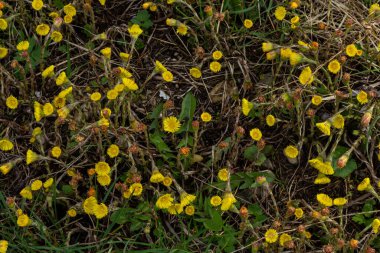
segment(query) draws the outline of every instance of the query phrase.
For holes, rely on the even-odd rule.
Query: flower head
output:
[[[364,179],[363,179],[361,183],[358,185],[357,190],[359,191],[363,191],[368,190],[372,188],[371,183],[369,178],[368,177]]]
[[[61,156],[62,151],[60,147],[58,146],[56,146],[52,148],[51,153],[53,157],[58,158]]]
[[[330,131],[331,125],[329,121],[323,121],[325,122],[316,123],[316,127],[324,134],[328,136],[330,136]]]
[[[336,60],[331,61],[328,65],[328,69],[331,73],[336,74],[338,73],[341,68],[341,66],[338,60],[334,59]]]
[[[274,48],[274,47],[273,43],[269,42],[263,42],[262,44],[262,48],[263,52],[268,52],[273,50]]]
[[[30,225],[31,222],[29,216],[26,214],[22,214],[18,216],[17,221],[17,225],[20,227],[25,227],[29,225]]]
[[[219,60],[223,57],[223,53],[221,51],[217,50],[216,52],[215,50],[212,54],[213,59],[215,60]]]
[[[163,119],[163,125],[164,131],[172,133],[178,132],[181,126],[181,124],[179,120],[175,117],[174,116],[170,116]]]
[[[7,29],[8,25],[7,21],[5,20],[7,19],[0,18],[0,30],[4,31],[5,30]]]
[[[108,208],[104,203],[100,203],[100,204],[95,205],[93,210],[94,214],[95,215],[97,219],[101,219],[105,217],[108,213]]]
[[[275,243],[278,239],[278,234],[276,230],[274,229],[268,229],[265,234],[265,238],[266,242],[271,243]]]
[[[18,43],[16,47],[18,51],[27,51],[29,48],[29,42],[27,41],[22,41]]]
[[[104,48],[101,50],[100,51],[103,56],[107,59],[110,59],[111,57],[111,55],[112,51],[110,47],[105,47],[107,48]]]
[[[179,214],[183,212],[183,205],[180,203],[176,203],[168,207],[168,209],[167,209],[170,214],[174,215]]]
[[[179,23],[177,27],[177,33],[183,36],[187,34],[188,28],[185,24],[181,23]]]
[[[53,184],[54,183],[54,179],[53,178],[49,178],[44,182],[43,187],[46,189],[50,188]]]
[[[243,23],[245,28],[249,29],[250,28],[254,25],[253,24],[252,20],[248,19],[245,19]]]
[[[331,122],[333,126],[334,127],[338,129],[342,129],[344,126],[345,121],[344,117],[340,114],[336,114],[338,115],[334,115],[331,119]]]
[[[213,61],[212,63],[211,61],[209,68],[210,66],[210,70],[215,73],[219,72],[221,69],[221,64],[219,62],[215,61]]]
[[[117,145],[113,144],[112,144],[108,147],[107,152],[107,154],[110,158],[114,158],[118,156],[119,154],[119,147]]]
[[[45,69],[42,73],[42,77],[44,78],[51,77],[54,75],[54,70],[55,66],[54,65],[50,65],[49,67]]]
[[[313,96],[311,101],[313,105],[317,106],[321,104],[322,102],[322,97],[318,95],[315,95]]]
[[[196,67],[192,67],[194,68],[191,68],[189,72],[190,72],[190,75],[195,78],[200,78],[202,75],[202,73],[200,69]]]
[[[286,243],[291,241],[292,239],[292,238],[289,234],[285,233],[281,234],[280,237],[279,242],[281,246],[285,246]]]
[[[167,186],[165,187],[170,187],[173,181],[174,180],[170,177],[167,176],[163,178],[165,179],[162,181],[163,185]]]
[[[262,136],[262,134],[260,130],[261,129],[255,128],[250,130],[250,135],[253,140],[257,141],[261,140]]]
[[[110,185],[111,181],[111,178],[109,174],[100,175],[98,174],[96,178],[98,183],[102,186],[106,186]]]
[[[302,208],[296,208],[294,213],[297,219],[299,219],[303,217],[304,211],[303,212]]]
[[[20,195],[24,198],[27,199],[32,200],[33,197],[32,192],[30,187],[26,187],[24,188],[20,191]]]
[[[170,195],[172,194],[167,194],[160,196],[156,202],[156,207],[160,209],[166,209],[170,207],[173,203],[174,200],[172,196]]]
[[[163,79],[167,82],[172,82],[174,78],[173,79],[173,74],[169,71],[165,71],[161,74]]]
[[[142,194],[143,188],[142,184],[140,183],[134,183],[130,186],[129,190],[132,194],[134,196],[140,196]]]
[[[187,192],[182,192],[180,195],[181,204],[182,206],[186,206],[193,202],[196,198],[196,196],[191,194],[185,193]]]
[[[273,115],[269,114],[271,115],[267,115],[266,120],[266,124],[271,127],[272,126],[276,123],[276,119]]]
[[[6,57],[8,53],[8,49],[0,46],[0,59],[2,59]]]
[[[65,14],[70,16],[72,17],[76,15],[76,8],[71,4],[67,4],[69,5],[65,5],[63,9],[63,10]]]
[[[298,149],[296,149],[298,148],[292,145],[290,145],[288,146],[284,149],[284,153],[286,157],[293,159],[297,157],[299,153]]]
[[[66,74],[63,70],[58,76],[56,79],[56,85],[59,86],[60,86],[67,83],[68,81],[69,83],[69,79],[68,79]]]
[[[188,205],[185,209],[185,211],[186,215],[190,216],[194,215],[195,211],[195,207],[192,205]]]
[[[333,200],[326,194],[317,194],[317,199],[320,204],[327,207],[331,207],[333,204]]]
[[[302,85],[309,85],[313,82],[314,78],[312,71],[310,67],[307,67],[303,69],[299,77],[299,80]]]
[[[41,36],[45,36],[48,35],[49,31],[50,33],[50,29],[49,25],[45,24],[41,24],[37,26],[36,30],[37,34]]]
[[[347,203],[347,199],[345,198],[336,198],[333,200],[333,204],[336,206],[342,206],[346,204]]]
[[[324,162],[321,157],[317,157],[317,158],[312,159],[308,161],[310,165],[311,166],[316,169],[321,173],[326,175],[330,175],[334,174],[334,170],[332,166],[330,161],[328,161]]]
[[[346,49],[346,53],[349,57],[353,57],[357,55],[357,49],[355,45],[353,44],[351,44],[347,46]]]
[[[61,41],[62,41],[63,37],[63,35],[58,31],[53,31],[51,35],[52,40],[57,43]]]
[[[285,17],[287,12],[285,8],[282,6],[278,6],[275,11],[275,14],[274,14],[277,20],[282,21]]]
[[[203,112],[201,115],[201,118],[203,122],[209,122],[213,119],[212,118],[211,114],[207,112]]]
[[[253,103],[248,101],[247,99],[243,98],[242,101],[242,111],[245,116],[248,116],[249,113],[253,107]]]
[[[318,175],[316,179],[314,180],[314,184],[327,184],[331,182],[331,179],[326,176],[326,175],[322,173],[318,173]]]
[[[232,205],[236,202],[236,200],[234,196],[231,192],[226,192],[223,196],[221,205],[221,209],[222,211],[226,211],[230,209]]]
[[[368,103],[368,94],[364,91],[361,90],[357,95],[356,97],[357,101],[361,104],[365,104]]]
[[[132,26],[128,28],[128,31],[130,35],[133,39],[137,39],[139,36],[140,35],[141,35],[143,31],[138,24],[133,24]]]
[[[39,160],[40,158],[40,156],[36,153],[29,149],[28,150],[26,156],[26,164],[28,165],[35,161]]]
[[[3,138],[4,139],[0,139],[0,150],[5,151],[9,151],[13,149],[14,145],[9,139]]]
[[[138,86],[134,80],[129,78],[122,78],[122,81],[125,86],[127,90],[131,91],[135,91],[138,90],[139,87]]]
[[[219,196],[212,196],[210,200],[211,205],[215,207],[221,205],[222,201],[221,197]]]
[[[154,169],[150,178],[150,182],[155,183],[159,183],[163,181],[164,181],[165,177],[162,174],[158,169]]]
[[[223,181],[227,181],[229,177],[230,174],[227,168],[223,168],[218,171],[218,176],[219,180]]]
[[[8,241],[4,240],[0,240],[0,253],[6,253],[8,248]]]
[[[34,180],[31,185],[31,190],[33,191],[37,191],[42,188],[43,184],[44,183],[40,180]]]
[[[301,54],[294,52],[293,51],[290,55],[290,62],[291,66],[295,66],[299,64],[303,60],[303,56]]]
[[[88,198],[83,202],[83,208],[85,213],[90,215],[94,214],[95,208],[98,204],[97,199],[93,196],[92,196]]]
[[[106,175],[110,173],[111,169],[108,163],[103,161],[101,161],[95,164],[95,172],[99,175]]]
[[[377,218],[373,220],[372,225],[371,223],[373,233],[377,234],[379,232],[380,224],[380,219]]]
[[[77,214],[76,210],[72,208],[71,208],[67,211],[67,215],[70,217],[75,217]]]

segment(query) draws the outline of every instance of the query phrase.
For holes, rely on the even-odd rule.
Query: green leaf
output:
[[[337,162],[340,156],[342,156],[348,149],[348,148],[340,146],[338,146],[335,151],[333,155],[332,165],[335,171],[334,176],[339,177],[345,178],[349,176],[351,173],[357,169],[357,164],[354,159],[350,158],[347,162],[346,166],[344,168],[340,168],[337,166]]]
[[[129,221],[129,218],[132,214],[133,213],[131,209],[123,208],[121,208],[112,213],[111,217],[110,215],[110,220],[115,223],[120,224],[118,225],[124,224]]]
[[[147,117],[149,119],[153,120],[149,128],[149,130],[154,130],[158,128],[159,128],[159,118],[161,113],[163,109],[163,103],[159,103],[154,109]]]
[[[170,148],[168,146],[161,137],[159,132],[155,132],[154,134],[150,134],[150,140],[156,147],[159,151],[161,153],[167,152],[171,152]]]
[[[137,15],[130,21],[134,24],[138,24],[142,29],[146,30],[150,28],[153,24],[153,22],[151,21],[149,12],[146,10],[142,10],[137,13]]]
[[[223,220],[220,214],[217,210],[213,209],[211,209],[212,214],[212,218],[207,220],[203,222],[205,227],[210,230],[217,232],[221,231],[223,227]]]
[[[63,193],[67,195],[72,195],[74,193],[73,189],[71,185],[63,185],[62,188]]]

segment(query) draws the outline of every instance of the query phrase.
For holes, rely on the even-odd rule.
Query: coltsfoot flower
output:
[[[164,131],[172,133],[178,132],[181,126],[181,124],[179,120],[175,117],[174,116],[170,116],[163,119],[163,127]]]
[[[271,243],[275,243],[278,239],[278,234],[276,230],[274,229],[268,229],[265,234],[265,238],[266,242]]]

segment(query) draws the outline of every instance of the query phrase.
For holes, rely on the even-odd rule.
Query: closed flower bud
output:
[[[344,83],[348,83],[350,80],[350,74],[346,72],[343,74],[343,78],[342,79]]]
[[[195,50],[195,55],[198,57],[196,58],[203,59],[205,55],[205,50],[201,47],[197,47]]]
[[[192,127],[195,129],[199,129],[199,121],[193,121],[192,123]]]
[[[87,192],[87,197],[94,197],[96,194],[95,188],[94,187],[90,187],[88,191]]]
[[[21,57],[26,58],[27,58],[29,54],[28,55],[28,51],[22,51],[21,53]]]
[[[368,127],[369,124],[372,118],[372,113],[368,112],[366,112],[362,117],[361,122],[361,126],[364,127]]]
[[[12,60],[11,63],[11,67],[14,69],[18,67],[19,65],[18,61],[16,60]]]
[[[351,27],[353,23],[353,19],[350,18],[346,20],[345,25],[347,28]]]
[[[323,246],[323,252],[326,253],[333,253],[334,251],[334,247],[331,245],[327,245]]]
[[[338,239],[337,244],[338,248],[341,249],[345,246],[345,241],[342,239]]]
[[[365,251],[365,253],[376,253],[376,250],[373,248],[369,246],[368,246]]]
[[[374,90],[372,90],[368,92],[368,96],[371,98],[376,98],[377,96],[377,92]]]
[[[131,145],[128,149],[128,152],[134,154],[138,153],[139,149],[139,147],[135,144]]]
[[[256,178],[256,182],[260,185],[264,185],[262,184],[266,183],[266,177],[264,176],[259,176]]]
[[[63,22],[63,19],[60,17],[56,17],[54,20],[54,21],[53,25],[58,28],[59,27],[60,27]]]
[[[341,64],[342,62],[342,64],[345,63],[347,61],[347,57],[344,55],[342,55],[339,60]]]
[[[244,218],[248,218],[248,213],[249,215],[248,210],[245,206],[242,206],[239,211],[240,215]]]
[[[273,227],[276,231],[277,230],[281,227],[282,224],[281,221],[277,220],[276,219],[273,223]]]
[[[349,96],[349,95],[344,93],[344,92],[337,90],[335,92],[336,97],[342,99],[350,97]]]
[[[292,216],[295,212],[295,208],[291,206],[289,208],[288,206],[287,213],[285,213],[289,216]]]
[[[188,147],[181,147],[179,153],[184,156],[188,156],[190,152],[190,148]]]
[[[211,6],[209,5],[208,5],[204,7],[204,11],[208,16],[212,16],[213,15],[213,11]]]
[[[240,137],[244,136],[245,132],[244,128],[240,126],[238,126],[236,130],[237,135]]]
[[[311,46],[312,49],[318,49],[319,47],[319,46],[318,42],[313,41],[310,46]]]
[[[315,116],[316,110],[312,109],[308,109],[306,112],[306,114],[310,117],[311,117]]]
[[[174,106],[174,101],[169,99],[169,100],[166,101],[163,106],[165,110],[166,109],[167,110],[173,108]]]
[[[322,22],[318,24],[318,29],[321,30],[325,30],[326,28],[326,24]]]
[[[343,155],[338,159],[337,163],[337,166],[342,169],[343,168],[345,167],[349,158],[347,155]]]
[[[359,244],[359,241],[355,239],[351,239],[349,243],[350,248],[353,249],[357,249]]]
[[[221,141],[218,146],[220,149],[224,149],[228,147],[229,145],[229,143],[225,141]]]
[[[328,207],[325,207],[321,210],[321,214],[324,216],[328,216],[330,213],[330,211]]]
[[[264,149],[266,144],[265,140],[262,138],[257,142],[257,146],[260,151]]]
[[[338,234],[339,230],[338,228],[331,228],[330,231],[331,234],[334,235]]]
[[[299,225],[297,229],[297,230],[299,233],[303,233],[307,230],[306,229],[304,225]]]

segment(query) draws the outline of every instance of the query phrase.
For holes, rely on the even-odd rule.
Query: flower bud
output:
[[[58,28],[60,27],[63,22],[63,19],[60,17],[56,17],[54,20],[53,25]]]
[[[343,168],[345,167],[349,158],[347,155],[343,155],[338,159],[337,163],[337,166],[342,169]]]
[[[331,228],[330,231],[330,233],[333,235],[337,235],[339,233],[339,229],[334,227],[335,228]]]
[[[204,7],[204,11],[207,15],[208,16],[212,16],[213,15],[213,11],[211,6],[209,5],[208,5]]]
[[[184,156],[188,156],[190,152],[190,148],[188,147],[181,147],[179,151],[180,154]]]
[[[372,113],[368,112],[366,112],[362,117],[361,122],[361,126],[364,127],[368,127],[369,124],[372,118]]]
[[[199,121],[193,121],[192,123],[192,127],[195,129],[199,129]]]
[[[318,24],[318,29],[321,30],[325,30],[326,28],[326,24],[322,22]]]
[[[248,218],[248,213],[249,215],[248,210],[245,206],[242,206],[239,211],[240,215],[244,218]]]
[[[359,241],[355,239],[351,239],[349,243],[350,248],[353,249],[357,249],[358,247]]]
[[[339,249],[342,249],[345,245],[345,241],[342,239],[338,239],[337,241],[337,245]]]
[[[265,176],[259,176],[256,178],[256,182],[260,185],[263,185],[267,181]]]
[[[330,211],[328,207],[326,207],[321,210],[321,214],[324,216],[328,216],[330,213]]]
[[[304,225],[300,225],[297,227],[297,231],[300,233],[304,233],[306,230],[305,226]]]
[[[236,130],[237,135],[240,137],[244,136],[245,132],[244,128],[240,126],[238,126]]]
[[[331,245],[327,245],[323,246],[323,252],[326,253],[333,253],[334,251],[334,247]]]
[[[344,55],[342,55],[339,60],[340,62],[340,63],[344,64],[347,60],[347,57]]]

